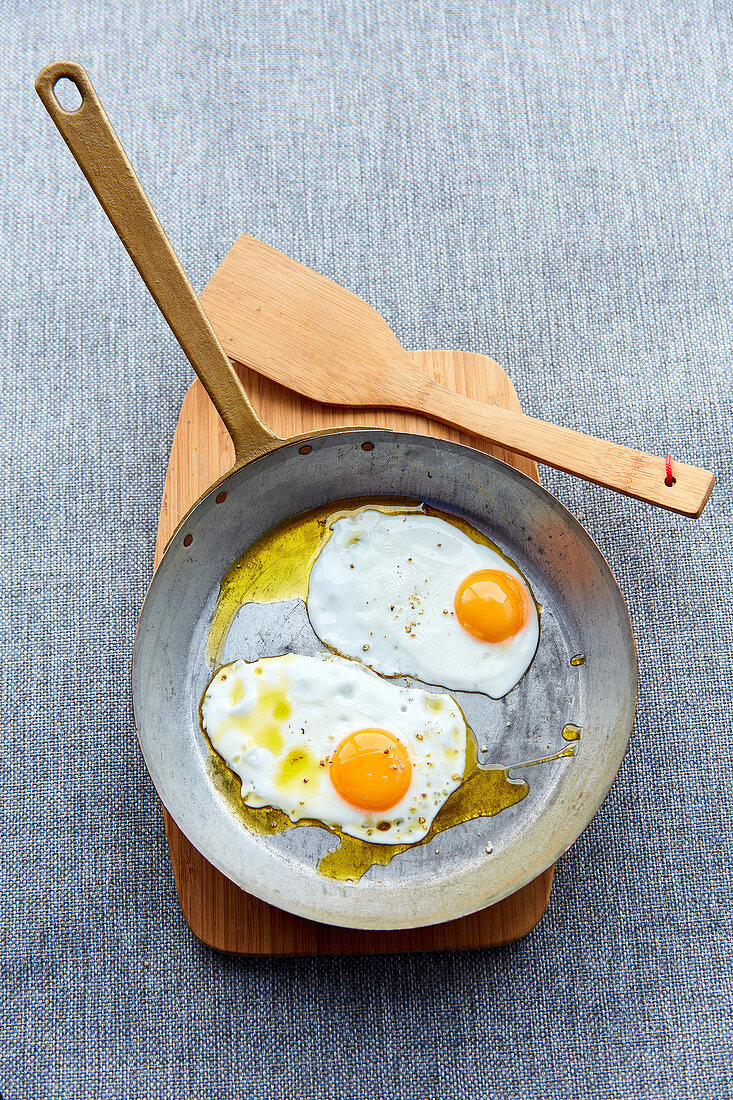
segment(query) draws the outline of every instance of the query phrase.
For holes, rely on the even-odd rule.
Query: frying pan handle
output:
[[[240,380],[214,332],[182,267],[114,131],[84,68],[75,62],[58,61],[41,69],[35,83],[38,94],[77,162],[192,366],[210,396],[234,443],[236,468],[277,447],[281,441],[259,420]],[[62,77],[74,83],[81,98],[79,108],[66,111],[55,96],[55,86]]]

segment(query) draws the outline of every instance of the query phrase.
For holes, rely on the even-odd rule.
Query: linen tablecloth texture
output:
[[[729,824],[731,796],[731,346],[733,342],[733,19],[730,5],[570,0],[560,5],[494,0],[318,0],[25,3],[6,0],[0,34],[5,62],[0,116],[6,172],[0,197],[2,325],[2,768],[2,997],[0,1093],[1,1097],[243,1097],[259,1100],[680,1097],[733,1096]],[[717,470],[718,486],[702,520],[690,522],[545,470],[542,480],[583,522],[608,559],[628,602],[639,649],[641,680],[637,725],[621,773],[595,821],[559,864],[549,912],[527,940],[502,950],[424,956],[306,960],[239,959],[219,956],[193,939],[179,913],[158,803],[135,742],[128,682],[135,623],[151,573],[159,501],[176,419],[192,373],[32,88],[37,69],[59,56],[85,64],[197,290],[201,288],[236,236],[245,229],[349,287],[381,311],[408,348],[463,348],[489,354],[508,368],[526,412]]]

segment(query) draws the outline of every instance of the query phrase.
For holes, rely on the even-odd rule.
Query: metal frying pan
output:
[[[133,677],[134,716],[143,755],[162,802],[186,836],[209,861],[245,890],[276,906],[315,920],[366,929],[413,927],[457,918],[498,901],[538,875],[570,846],[596,813],[619,768],[633,725],[637,677],[635,646],[624,601],[606,562],[583,528],[548,492],[513,468],[481,452],[444,441],[381,429],[336,430],[280,441],[260,422],[181,268],[108,121],[84,69],[62,61],[43,69],[36,88],[211,398],[235,444],[235,467],[197,502],[174,533],[144,602],[134,648]],[[264,837],[251,834],[212,781],[198,719],[198,702],[210,674],[204,654],[209,623],[224,573],[253,541],[286,518],[336,499],[384,496],[418,498],[462,517],[495,540],[526,574],[543,609],[540,646],[530,671],[505,700],[455,692],[473,729],[491,731],[489,761],[507,766],[539,761],[511,774],[530,779],[526,798],[494,817],[474,820],[445,831],[434,842],[413,847],[355,883],[326,878],[316,868],[322,855],[337,845],[335,835],[311,825]],[[253,660],[257,634],[270,654],[288,649],[277,607],[252,608],[251,630],[230,641],[240,655]],[[53,89],[62,76],[74,82],[83,101],[75,113],[62,110]],[[574,756],[556,754],[565,746],[560,730],[570,721],[583,729]],[[571,657],[582,652],[586,663],[573,666]]]

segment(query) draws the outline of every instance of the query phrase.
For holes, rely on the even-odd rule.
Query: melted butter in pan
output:
[[[387,513],[420,513],[436,516],[454,525],[474,540],[492,548],[513,565],[500,548],[465,521],[411,499],[381,497],[345,500],[328,504],[285,521],[258,539],[225,574],[210,626],[206,656],[212,670],[220,663],[226,636],[240,608],[248,602],[269,603],[297,598],[306,599],[310,568],[321,547],[330,536],[330,527],[336,520],[360,508],[371,507]],[[467,741],[465,778],[438,813],[427,836],[418,845],[394,844],[374,844],[344,834],[341,830],[328,828],[318,821],[302,820],[295,824],[281,811],[268,807],[252,808],[242,802],[240,780],[217,754],[200,727],[210,749],[209,768],[212,782],[248,830],[256,835],[271,836],[305,825],[317,826],[339,837],[339,847],[323,856],[317,869],[325,876],[344,881],[358,881],[373,865],[388,865],[394,857],[410,848],[430,843],[440,832],[479,817],[491,817],[524,800],[530,788],[527,780],[510,778],[509,769],[499,766],[479,766],[476,740],[470,729]],[[575,750],[570,746],[547,760],[574,755]]]
[[[227,634],[240,608],[249,602],[270,603],[298,598],[306,599],[311,566],[321,547],[330,538],[330,525],[360,507],[370,505],[386,512],[421,512],[420,502],[398,498],[381,498],[376,502],[367,499],[333,502],[291,518],[270,530],[252,544],[225,574],[210,625],[206,653],[207,661],[212,669],[219,665]]]

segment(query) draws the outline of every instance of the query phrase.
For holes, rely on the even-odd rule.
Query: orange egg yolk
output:
[[[516,635],[526,622],[530,596],[525,586],[511,575],[500,570],[487,569],[477,571],[465,578],[457,590],[454,602],[455,613],[459,622],[466,631],[478,640],[495,643],[504,641]]]
[[[350,734],[340,742],[333,755],[330,770],[330,776],[334,786],[343,799],[355,807],[369,811],[384,811],[397,804],[409,788],[411,776],[411,764],[406,748],[394,735],[382,729],[368,728]]]

